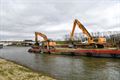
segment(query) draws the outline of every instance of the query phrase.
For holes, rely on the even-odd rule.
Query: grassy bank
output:
[[[0,59],[0,80],[56,80],[50,77],[46,76],[45,76],[39,73],[34,72],[31,70],[22,66],[16,64],[12,62],[2,59]]]

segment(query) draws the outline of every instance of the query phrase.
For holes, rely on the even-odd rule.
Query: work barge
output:
[[[53,48],[49,49],[40,47],[34,47],[33,49],[33,47],[29,49],[28,52],[36,53],[40,53],[45,54],[43,53],[47,54],[45,53],[50,54],[66,55],[81,56],[96,57],[109,57],[116,58],[120,58],[120,49],[115,48],[111,48],[97,49],[90,49],[76,48],[75,49],[71,48]]]
[[[57,54],[63,55],[61,54],[68,55],[82,56],[97,57],[107,57],[120,58],[120,40],[118,44],[119,45],[113,46],[111,46],[112,41],[110,44],[109,44],[104,36],[100,36],[96,37],[92,36],[89,32],[79,20],[75,19],[73,24],[73,28],[71,33],[70,36],[70,40],[68,41],[64,41],[67,43],[62,44],[58,43],[57,45],[57,41],[53,41],[49,40],[47,36],[44,34],[40,32],[35,32],[35,43],[28,51],[28,52],[39,53]],[[84,43],[77,41],[77,43],[75,42],[74,37],[74,33],[76,26],[77,24],[80,30],[81,29],[84,35],[85,34],[87,37],[87,43]],[[39,44],[38,37],[39,36],[43,37],[44,41],[41,41]]]

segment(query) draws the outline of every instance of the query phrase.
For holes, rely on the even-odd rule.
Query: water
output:
[[[29,53],[26,51],[30,48],[28,47],[5,47],[2,49],[0,49],[0,57],[14,61],[18,63],[26,66],[33,69],[34,70],[38,71],[43,72],[59,80],[120,80],[120,59],[104,58],[95,58],[91,57],[73,56],[57,55],[39,54]]]

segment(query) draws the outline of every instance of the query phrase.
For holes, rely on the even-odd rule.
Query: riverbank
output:
[[[33,72],[33,71],[29,69],[14,63],[3,59],[0,59],[0,80],[56,80],[50,77],[46,76],[45,76],[39,73]]]

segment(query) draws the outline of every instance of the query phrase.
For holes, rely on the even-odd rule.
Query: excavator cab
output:
[[[105,44],[106,42],[106,38],[102,37],[98,38],[98,43],[101,44]]]
[[[88,38],[88,44],[94,44],[95,43],[93,39],[94,38]]]

